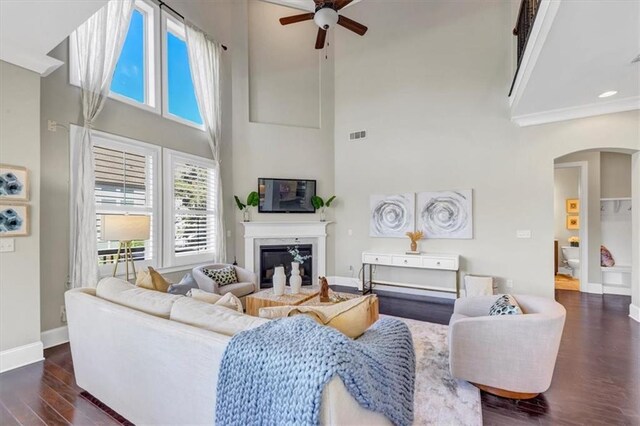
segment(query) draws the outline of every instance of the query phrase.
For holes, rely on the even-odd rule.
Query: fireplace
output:
[[[273,286],[273,282],[272,278],[277,266],[284,266],[288,284],[291,273],[291,262],[298,261],[300,264],[300,270],[302,281],[302,285],[311,285],[313,274],[313,257],[312,259],[313,248],[312,244],[297,244],[293,245],[261,245],[259,250],[260,268],[260,288],[269,288]]]

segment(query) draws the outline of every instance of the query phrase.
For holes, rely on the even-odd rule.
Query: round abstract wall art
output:
[[[370,201],[370,236],[377,237],[394,237],[405,238],[405,233],[414,230],[414,225],[415,197],[413,193],[405,193],[407,194],[389,195],[372,195]]]
[[[417,208],[418,230],[422,230],[427,238],[473,239],[472,190],[423,192],[418,194]]]

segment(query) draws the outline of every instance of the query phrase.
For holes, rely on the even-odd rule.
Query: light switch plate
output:
[[[531,234],[532,235],[530,230],[517,230],[517,238],[522,239],[527,239],[531,238]]]
[[[14,242],[14,238],[0,238],[0,252],[13,252],[15,251]]]

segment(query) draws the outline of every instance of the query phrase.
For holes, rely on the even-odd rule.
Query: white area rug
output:
[[[414,411],[415,416],[414,425],[454,425],[469,426],[482,425],[482,417],[480,391],[469,383],[452,378],[449,372],[448,361],[448,349],[447,326],[403,318],[394,317],[406,323],[409,327],[412,334],[416,356],[416,377]]]

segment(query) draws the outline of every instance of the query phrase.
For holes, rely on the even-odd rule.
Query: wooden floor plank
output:
[[[484,425],[508,426],[535,425],[640,425],[640,325],[627,317],[630,298],[625,296],[593,295],[574,291],[558,290],[555,297],[567,308],[567,318],[551,388],[542,395],[527,401],[517,401],[500,398],[481,392]],[[69,344],[45,350],[45,361],[0,374],[0,425],[99,425],[115,426],[129,423],[76,385]],[[381,313],[443,324],[447,324],[453,311],[453,301],[419,296],[399,296],[386,292],[378,292]],[[346,288],[334,288],[340,291],[350,290]]]

